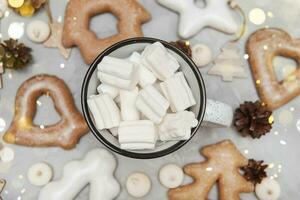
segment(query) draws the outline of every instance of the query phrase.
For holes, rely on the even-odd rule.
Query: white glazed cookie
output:
[[[29,181],[32,185],[38,186],[42,186],[47,184],[51,180],[53,176],[53,172],[51,167],[46,163],[42,162],[38,163],[36,163],[29,167],[27,174],[27,177]]]
[[[205,8],[200,8],[195,4],[195,0],[157,0],[160,4],[180,14],[179,25],[179,31],[178,29],[179,35],[183,38],[187,38],[191,37],[201,30],[205,27],[211,27],[217,29],[226,33],[232,34],[236,33],[238,29],[238,25],[232,17],[230,9],[226,0],[206,0],[206,4]]]
[[[145,196],[150,192],[151,188],[151,182],[149,178],[146,174],[140,172],[136,172],[129,175],[128,179],[127,177],[126,186],[127,192],[132,196],[138,198],[144,197]]]
[[[83,160],[71,161],[64,167],[62,179],[51,182],[44,187],[40,192],[39,196],[39,200],[73,200],[82,189],[90,183],[90,187],[89,200],[110,200],[115,198],[118,194],[120,190],[120,185],[114,177],[114,172],[116,168],[117,163],[114,157],[111,153],[104,149],[95,149],[88,152]]]
[[[266,178],[264,179],[263,179],[261,183],[256,185],[255,190],[255,192],[257,196],[260,200],[277,200],[280,196],[281,191],[280,186],[277,181],[273,180],[275,179]]]
[[[46,41],[50,34],[50,28],[48,24],[48,23],[45,22],[40,20],[33,20],[35,21],[31,21],[27,26],[26,30],[28,38],[32,41],[37,43],[41,43],[45,41]]]
[[[184,174],[182,168],[174,164],[167,164],[160,169],[159,174],[159,180],[161,184],[167,188],[175,188],[181,185],[183,181],[184,177]]]

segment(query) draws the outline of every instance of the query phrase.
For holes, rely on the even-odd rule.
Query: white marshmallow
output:
[[[198,123],[198,121],[195,117],[195,113],[188,111],[180,111],[180,112],[173,114],[167,114],[164,118],[162,122],[159,126],[159,136],[160,140],[164,141],[173,140],[185,140],[190,138],[191,132],[191,128],[196,127]]]
[[[118,137],[118,127],[113,127],[115,128],[110,128],[109,130],[112,135],[116,137],[117,135]]]
[[[119,142],[120,144],[129,143],[146,143],[155,144],[155,143],[157,139],[157,135],[154,123],[148,120],[140,120],[136,121],[122,121],[119,127],[118,132],[119,138],[118,136]]]
[[[176,112],[185,110],[190,107],[196,104],[196,102],[193,95],[191,90],[182,72],[178,72],[173,76],[160,84],[163,92],[165,96],[168,100],[170,102],[170,106],[173,112]]]
[[[119,109],[109,94],[101,94],[99,95],[94,95],[90,97],[87,101],[90,110],[94,118],[96,125],[97,128],[101,130],[103,129],[107,129],[119,126],[120,122],[120,113]]]
[[[120,143],[120,147],[121,149],[134,150],[150,149],[154,149],[155,147],[155,143],[122,143],[121,145]]]
[[[153,84],[156,80],[156,76],[142,64],[141,59],[142,59],[141,55],[137,52],[133,52],[129,58],[129,59],[131,62],[135,62],[138,65],[139,69],[139,80],[138,84],[142,87],[147,87],[145,86],[149,85]]]
[[[106,93],[110,95],[113,99],[118,96],[119,92],[119,89],[110,85],[106,84],[100,84],[97,88],[97,92],[100,94]]]
[[[115,97],[114,101],[115,101],[118,106],[120,107],[120,95],[116,96],[118,97]]]
[[[160,123],[165,115],[167,110],[169,106],[169,102],[159,93],[157,89],[155,89],[151,84],[140,91],[136,102],[136,106],[139,111],[149,119],[155,123],[158,124]]]
[[[144,51],[142,53],[142,59],[141,61],[143,65],[144,65],[150,70],[154,73],[157,78],[163,81],[170,77],[177,71],[180,66],[177,60],[168,51],[161,43],[157,42],[155,43],[150,45],[146,47]]]
[[[126,121],[138,120],[140,119],[139,112],[136,107],[135,105],[139,90],[136,86],[133,90],[120,90],[120,99],[121,115],[123,120]]]
[[[108,56],[105,56],[98,66],[98,73],[97,75],[101,82],[104,83],[111,85],[118,88],[130,90],[134,88],[136,85],[138,81],[138,68],[135,63],[128,61],[128,60],[116,58]]]

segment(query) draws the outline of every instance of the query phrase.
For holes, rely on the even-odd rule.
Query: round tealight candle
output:
[[[11,7],[15,8],[19,8],[20,7],[24,4],[24,0],[8,0],[8,3]]]
[[[48,23],[45,22],[40,20],[35,20],[33,21],[32,21],[28,24],[26,29],[27,35],[30,40],[34,42],[41,43],[45,41],[49,36],[51,31],[50,32],[50,28],[48,24]]]

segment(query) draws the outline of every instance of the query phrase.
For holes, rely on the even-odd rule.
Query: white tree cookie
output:
[[[87,153],[87,154],[83,160],[69,162],[64,168],[62,178],[59,180],[51,182],[44,187],[40,192],[39,196],[39,200],[73,200],[82,189],[88,184],[90,184],[90,189],[89,200],[110,200],[115,198],[118,194],[120,190],[120,186],[113,174],[117,164],[115,159],[113,155],[104,149],[94,149]]]

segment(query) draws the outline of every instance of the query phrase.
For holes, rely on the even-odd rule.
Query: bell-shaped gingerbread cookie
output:
[[[92,63],[96,56],[111,45],[119,41],[130,38],[135,37],[143,36],[141,24],[149,20],[151,15],[135,0],[69,0],[66,10],[62,42],[65,47],[78,46],[85,61],[88,64]],[[95,33],[89,30],[89,22],[91,17],[106,12],[110,13],[117,17],[118,21],[117,27],[118,31],[118,34],[102,39],[98,39]]]
[[[15,103],[15,112],[13,120],[9,128],[4,135],[4,140],[9,143],[28,146],[36,146],[40,147],[51,146],[59,146],[65,149],[73,149],[81,137],[88,132],[88,127],[82,115],[76,108],[70,91],[64,81],[54,76],[42,74],[44,75],[37,75],[29,79],[22,84],[17,93]],[[33,121],[36,111],[36,100],[43,95],[49,95],[53,100],[55,109],[61,117],[60,121],[52,125],[41,127],[33,123]]]

